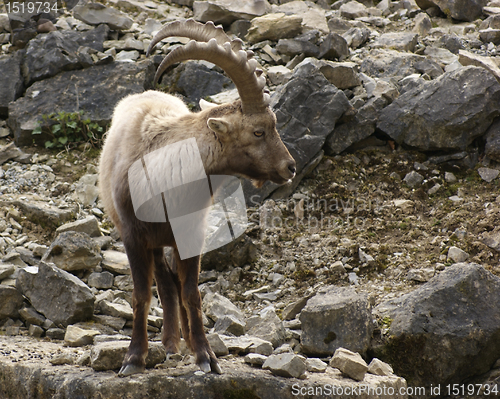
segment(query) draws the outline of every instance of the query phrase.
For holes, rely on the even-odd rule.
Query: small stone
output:
[[[246,336],[235,337],[225,336],[220,336],[220,338],[228,348],[229,352],[233,353],[240,354],[256,353],[268,356],[272,354],[273,348],[272,344],[269,342],[256,337]]]
[[[73,198],[85,206],[93,206],[98,196],[98,189],[96,185],[97,181],[97,174],[87,174],[82,176],[76,184],[75,190],[73,194]],[[133,52],[121,52],[124,53],[135,53]],[[125,54],[121,56],[125,58]],[[137,51],[134,52],[138,55]],[[118,61],[118,55],[117,58]]]
[[[357,381],[362,381],[368,369],[368,366],[359,353],[356,353],[343,348],[338,348],[335,352],[330,362],[330,366],[337,368],[344,374],[353,379]]]
[[[455,175],[451,172],[445,172],[445,181],[449,183],[454,183],[458,181],[458,180]]]
[[[428,190],[428,194],[431,195],[433,195],[437,193],[442,186],[438,183],[435,184],[435,185]]]
[[[288,81],[292,74],[292,71],[284,66],[280,65],[276,65],[278,66],[273,66],[267,69],[267,76],[272,84],[277,85],[285,83]]]
[[[10,317],[15,318],[19,317],[19,310],[23,304],[23,297],[19,291],[16,288],[0,284],[0,320]]]
[[[40,258],[44,255],[48,248],[46,245],[44,245],[34,244],[32,248],[33,254],[36,257],[40,257]]]
[[[134,50],[130,51],[121,51],[116,55],[115,60],[119,62],[121,61],[122,62],[133,61],[137,60],[140,56],[139,52],[137,50]]]
[[[216,322],[218,318],[222,317],[226,315],[234,315],[237,319],[244,320],[244,316],[240,309],[236,306],[228,299],[221,295],[217,293],[209,293],[204,297],[203,304],[203,309],[205,314],[211,319]]]
[[[419,162],[415,162],[414,164],[414,168],[416,171],[420,171],[421,170],[425,171],[429,169],[427,166]]]
[[[401,181],[402,179],[400,175],[397,172],[393,172],[388,176],[392,179],[397,181]]]
[[[128,336],[120,334],[116,334],[110,335],[100,334],[102,335],[97,335],[94,339],[94,345],[97,345],[104,342],[119,341],[125,341],[130,342],[131,338]]]
[[[255,366],[261,366],[264,364],[268,357],[263,355],[252,353],[248,354],[244,357],[244,362],[252,365]]]
[[[62,365],[67,364],[71,365],[74,364],[74,357],[72,354],[68,353],[64,353],[56,355],[49,360],[52,365]]]
[[[104,300],[99,303],[99,306],[101,313],[111,316],[121,318],[128,320],[133,320],[133,310],[131,306],[127,304],[112,303]]]
[[[65,333],[64,340],[66,345],[75,347],[80,346],[88,345],[93,343],[94,337],[101,333],[96,330],[88,330],[80,328],[74,325],[69,325],[66,330],[66,335]]]
[[[125,341],[112,341],[98,344],[93,346],[90,354],[91,362],[91,366],[94,370],[99,371],[119,369],[121,367],[123,359],[129,347],[129,342]],[[153,342],[149,342],[148,347],[148,354],[146,360],[146,367],[150,368],[162,362],[166,359],[165,349],[161,343]]]
[[[363,249],[359,248],[358,252],[359,258],[361,264],[366,264],[371,266],[375,264],[375,259],[370,255],[366,253]]]
[[[485,181],[489,183],[490,182],[497,178],[500,173],[500,171],[495,169],[487,168],[480,168],[479,167],[478,172],[481,178]]]
[[[469,254],[459,248],[455,246],[453,246],[449,248],[448,253],[448,260],[451,260],[450,259],[456,263],[459,263],[464,262],[469,258]]]
[[[276,347],[282,344],[285,339],[285,331],[282,322],[276,313],[273,307],[269,306],[261,311],[259,315],[252,316],[246,320],[248,330],[248,334],[271,342],[275,348]]]
[[[220,333],[225,334],[229,333],[235,336],[240,336],[245,334],[245,322],[241,320],[233,315],[225,315],[225,316],[218,318],[217,322],[216,322],[214,327],[214,331]]]
[[[268,356],[272,353],[273,349],[272,343],[264,340],[259,340],[258,342],[254,342],[249,348],[250,349],[250,353],[255,353],[264,355]]]
[[[275,41],[282,39],[294,37],[302,31],[302,17],[294,15],[286,15],[283,13],[277,13],[275,14],[269,14],[252,19],[250,27],[246,36],[247,41],[251,43],[255,43],[267,40],[271,40]]]
[[[312,372],[325,372],[326,368],[327,368],[328,364],[321,360],[317,358],[308,358],[307,360],[306,358],[306,363],[307,371]]]
[[[124,275],[120,276],[116,276],[114,279],[114,284],[119,290],[126,291],[132,291],[133,289],[133,280],[131,275]]]
[[[32,325],[29,326],[28,331],[30,335],[36,338],[40,338],[43,334],[44,332],[43,328],[37,325],[32,324]]]
[[[56,229],[56,233],[60,233],[68,231],[73,231],[85,233],[92,237],[97,237],[101,236],[101,232],[99,226],[97,218],[94,216],[90,216],[83,219],[72,222],[64,224]]]
[[[15,266],[11,264],[6,264],[8,265],[0,265],[0,281],[5,279],[7,278],[14,273],[15,270]]]
[[[407,277],[408,280],[412,280],[418,282],[426,282],[430,280],[434,275],[435,273],[434,269],[430,268],[425,268],[423,269],[412,269],[408,272]]]
[[[107,289],[112,287],[113,286],[114,278],[113,274],[107,271],[103,271],[105,272],[92,272],[88,278],[88,284],[90,287],[94,287],[100,289]]]
[[[102,258],[99,247],[93,241],[88,234],[80,232],[67,231],[59,234],[42,258],[42,261],[55,263],[57,267],[63,270],[68,271],[86,270],[95,268],[101,262]]]
[[[65,336],[65,330],[60,328],[49,328],[46,332],[46,337],[51,339],[58,340],[63,340]]]
[[[86,351],[77,358],[76,363],[77,365],[82,367],[89,366],[90,366],[90,352],[88,351]]]
[[[368,16],[368,12],[366,6],[363,4],[353,0],[344,4],[340,6],[340,13],[343,18],[350,19],[355,19],[359,17],[364,17]]]
[[[269,356],[264,363],[262,367],[264,369],[269,370],[275,375],[285,377],[299,378],[306,370],[306,365],[304,357],[296,354],[290,353],[283,353],[285,354],[273,355]]]
[[[224,356],[229,354],[229,352],[228,348],[224,342],[217,333],[213,333],[211,334],[207,334],[207,339],[209,343],[211,348],[216,356]]]
[[[404,180],[409,187],[413,188],[421,184],[424,179],[422,175],[415,171],[411,171],[413,172],[408,173],[403,180]]]
[[[5,329],[5,334],[9,336],[13,336],[21,334],[20,333],[20,327],[18,326],[7,326]]]
[[[389,376],[393,375],[393,371],[392,367],[388,364],[382,361],[377,358],[373,358],[369,365],[368,366],[368,373],[376,375],[385,376]]]
[[[103,325],[111,327],[116,330],[118,331],[122,330],[125,325],[126,321],[124,318],[111,316],[107,315],[94,315],[94,320]]]
[[[413,30],[420,35],[426,37],[429,32],[432,28],[432,22],[428,15],[425,13],[419,13],[414,19],[414,23],[415,25]]]
[[[103,261],[102,259],[101,265],[104,270],[107,270],[115,274],[130,274],[130,268],[127,256],[125,253],[113,250],[106,250],[102,252]]]
[[[42,326],[46,320],[44,316],[39,313],[33,308],[30,307],[28,308],[25,307],[19,311],[19,313],[22,319],[29,324],[34,325]]]
[[[132,28],[133,20],[123,13],[113,8],[107,7],[99,3],[85,3],[79,2],[77,6],[73,8],[73,13],[74,17],[90,25],[107,24],[112,30],[126,30]]]

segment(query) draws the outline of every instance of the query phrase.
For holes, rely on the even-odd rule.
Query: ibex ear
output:
[[[223,135],[227,133],[229,129],[229,126],[227,121],[221,118],[209,118],[207,122],[208,127],[214,132],[214,133]]]

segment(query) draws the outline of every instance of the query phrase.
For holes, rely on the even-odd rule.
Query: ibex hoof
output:
[[[213,359],[211,359],[211,366],[212,372],[219,374],[222,374],[222,371],[217,361]]]
[[[209,361],[205,361],[199,364],[200,369],[205,373],[214,372],[212,373],[222,374],[222,371],[218,363],[215,359],[210,358],[210,360]]]
[[[129,365],[123,365],[118,374],[119,377],[125,377],[130,375],[144,372],[144,367],[137,366],[132,364],[127,364]]]

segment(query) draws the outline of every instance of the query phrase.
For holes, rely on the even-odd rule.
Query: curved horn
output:
[[[208,42],[210,39],[215,38],[218,44],[222,45],[226,42],[230,42],[231,40],[226,34],[221,26],[215,26],[211,20],[205,24],[200,23],[191,18],[185,21],[176,21],[165,25],[155,36],[149,46],[147,51],[146,56],[150,55],[155,45],[166,37],[176,36],[181,37],[186,37],[199,42]]]
[[[157,70],[154,82],[156,83],[165,70],[172,64],[183,61],[193,59],[204,60],[212,63],[222,68],[235,84],[241,99],[242,105],[243,113],[248,114],[260,113],[268,106],[270,99],[269,94],[263,90],[266,82],[258,63],[253,57],[253,52],[242,50],[242,41],[238,39],[221,43],[217,40],[223,36],[217,33],[218,38],[213,37],[206,41],[196,41],[192,40],[184,46],[178,47],[169,53],[163,60]],[[203,34],[197,33],[197,38],[201,38],[208,39],[214,30],[213,24],[205,25],[194,23],[203,27],[210,26],[207,29],[209,33]],[[162,29],[163,32],[170,31],[169,24]]]

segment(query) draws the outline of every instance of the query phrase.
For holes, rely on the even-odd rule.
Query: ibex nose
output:
[[[293,178],[294,175],[295,177],[296,169],[296,162],[294,160],[290,160],[288,164],[288,169],[291,173]]]

